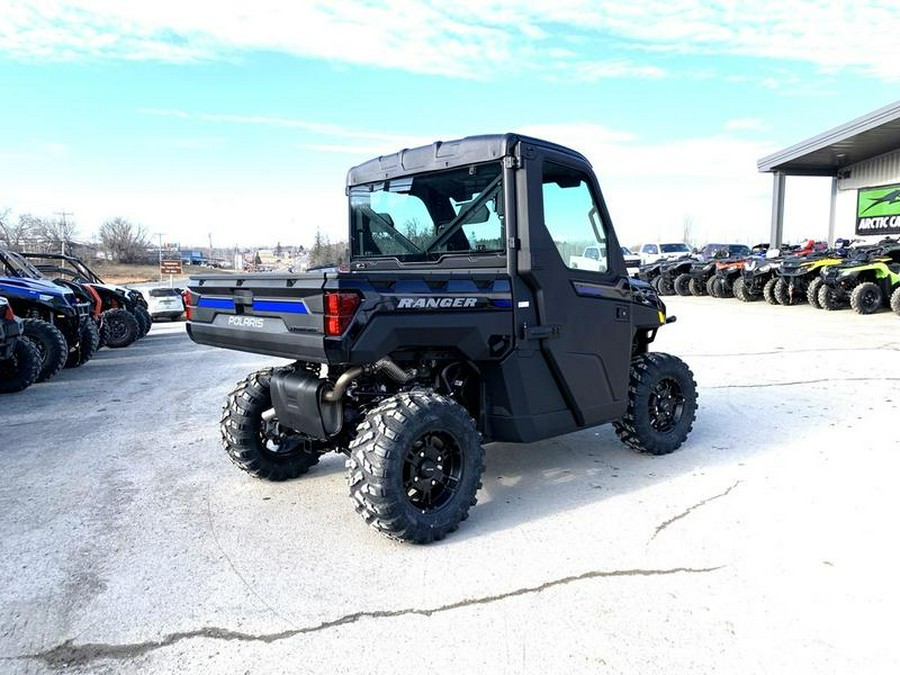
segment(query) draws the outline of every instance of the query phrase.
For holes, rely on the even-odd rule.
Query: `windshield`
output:
[[[498,162],[409,177],[350,188],[351,254],[354,259],[387,257],[406,262],[434,261],[451,254],[503,255],[505,242],[501,166]]]
[[[675,243],[671,244],[662,244],[661,249],[662,253],[690,253],[691,249],[687,245],[683,243]]]

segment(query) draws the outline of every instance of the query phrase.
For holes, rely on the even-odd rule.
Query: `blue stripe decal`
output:
[[[502,308],[512,308],[512,300],[508,299],[496,299],[491,301],[491,305],[495,307]]]
[[[234,310],[234,300],[226,298],[200,297],[196,307],[204,308]]]
[[[309,314],[309,310],[303,301],[285,301],[263,300],[253,300],[252,307],[254,311],[269,312],[304,314]]]

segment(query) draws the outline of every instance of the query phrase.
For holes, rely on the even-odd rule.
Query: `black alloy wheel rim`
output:
[[[123,339],[127,333],[127,328],[123,320],[114,320],[108,323],[109,338],[113,341],[117,341]]]
[[[441,431],[433,431],[424,434],[410,447],[404,460],[403,473],[403,487],[410,505],[423,512],[432,511],[440,508],[450,501],[456,493],[462,477],[462,452],[457,442],[449,433]]]
[[[673,378],[663,378],[651,390],[649,400],[649,412],[650,424],[654,431],[661,433],[667,433],[677,426],[683,417],[685,405],[685,397],[681,385]]]
[[[873,310],[876,306],[876,294],[873,290],[868,290],[862,294],[862,306],[867,310]]]

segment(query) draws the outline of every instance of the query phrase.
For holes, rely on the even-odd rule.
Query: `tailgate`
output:
[[[239,275],[215,275],[191,277],[188,288],[191,293],[192,316],[187,325],[188,334],[194,342],[205,345],[294,359],[322,362],[326,361],[324,347],[322,288],[326,279],[318,275],[284,275],[266,274],[249,276]]]

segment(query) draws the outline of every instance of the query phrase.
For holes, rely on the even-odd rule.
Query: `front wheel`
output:
[[[775,288],[780,279],[773,277],[767,280],[763,288],[763,297],[766,302],[771,305],[776,305],[778,302],[775,296]]]
[[[64,367],[68,356],[68,345],[62,332],[55,325],[40,319],[29,318],[24,320],[24,335],[32,341],[37,348],[40,355],[40,367],[37,382],[48,381],[57,375]]]
[[[879,286],[872,282],[863,282],[854,288],[850,297],[850,303],[853,310],[860,314],[871,314],[877,311],[882,305],[883,294]]]
[[[475,504],[483,470],[483,449],[473,420],[464,408],[449,398],[427,391],[412,391],[398,394],[384,400],[367,414],[350,446],[350,457],[347,461],[349,489],[357,510],[367,523],[391,538],[414,543],[427,543],[442,539],[468,517],[469,508]]]
[[[893,292],[890,299],[890,307],[893,312],[899,316],[900,316],[900,286],[898,286]]]
[[[272,409],[270,388],[273,368],[266,368],[249,375],[227,396],[220,422],[220,430],[224,447],[231,460],[241,469],[254,477],[275,481],[282,481],[295,478],[305,473],[318,462],[321,454],[331,448],[325,441],[314,440],[279,426],[276,418],[264,419],[263,414]]]
[[[819,307],[827,311],[833,311],[841,308],[843,304],[842,294],[837,289],[824,283],[819,289],[817,298]]]
[[[689,286],[690,291],[692,296],[701,296],[706,295],[706,289],[703,283],[700,279],[695,278],[691,278]]]
[[[751,293],[745,281],[742,277],[738,277],[735,281],[733,287],[733,294],[735,298],[743,302],[752,302],[758,299],[758,296],[751,294]]]
[[[690,287],[691,277],[689,273],[682,273],[675,278],[674,285],[674,289],[677,295],[682,296],[686,296],[691,295]]]
[[[625,415],[614,423],[614,429],[621,440],[632,449],[646,454],[661,455],[673,452],[684,442],[692,428],[697,408],[697,391],[692,372],[682,360],[672,355],[649,352],[635,357],[632,361],[628,407]]]
[[[134,314],[139,326],[139,333],[137,339],[141,339],[148,334],[152,326],[152,318],[147,309],[137,304],[134,309]]]
[[[818,298],[820,289],[824,285],[824,281],[821,277],[817,277],[812,280],[807,288],[807,300],[810,305],[821,310],[822,308]]]
[[[122,308],[116,308],[105,311],[102,315],[105,328],[103,339],[105,345],[111,348],[125,348],[135,341],[140,333],[140,326],[134,315]]]
[[[27,337],[20,337],[15,346],[12,356],[8,359],[0,361],[0,393],[10,393],[22,391],[35,382],[39,374],[41,362],[41,355],[36,346]]]

